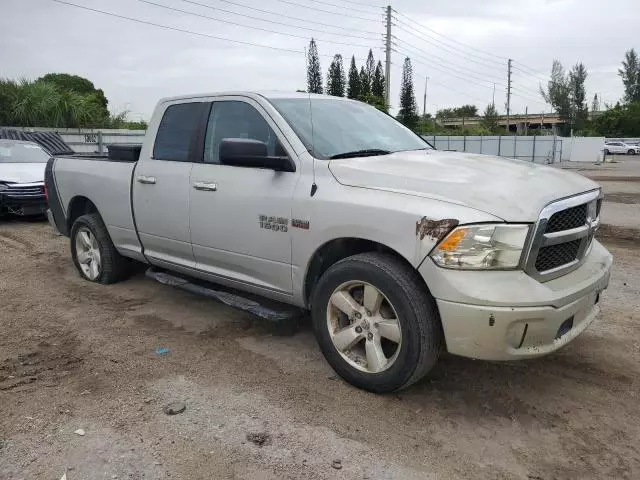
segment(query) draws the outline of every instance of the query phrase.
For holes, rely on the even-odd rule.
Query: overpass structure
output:
[[[552,129],[559,124],[565,124],[566,122],[560,118],[558,114],[554,113],[537,113],[535,114],[523,114],[511,115],[509,119],[509,130],[513,132],[522,132],[526,129],[531,129],[536,130],[543,129],[547,130]],[[453,118],[439,119],[437,120],[443,127],[457,127],[472,126],[480,124],[483,117],[479,116],[478,117],[462,118]],[[498,125],[506,128],[507,124],[507,119],[506,115],[501,115],[498,119]]]

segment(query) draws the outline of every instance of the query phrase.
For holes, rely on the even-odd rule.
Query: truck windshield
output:
[[[428,149],[433,149],[427,142],[390,116],[365,103],[327,98],[275,98],[269,100],[289,124],[310,152],[318,159],[343,158],[362,156],[382,155],[400,151]],[[311,117],[313,122],[313,135],[312,132]]]
[[[33,143],[22,143],[7,141],[0,141],[0,163],[46,163],[50,157],[41,147]]]

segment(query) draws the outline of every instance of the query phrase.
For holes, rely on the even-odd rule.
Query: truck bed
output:
[[[56,187],[56,194],[65,218],[69,218],[69,213],[74,207],[74,203],[88,198],[95,206],[100,213],[106,225],[114,244],[124,251],[141,252],[141,247],[136,234],[133,217],[131,198],[131,184],[136,162],[122,159],[111,159],[107,157],[79,156],[58,157],[50,161],[54,175]]]

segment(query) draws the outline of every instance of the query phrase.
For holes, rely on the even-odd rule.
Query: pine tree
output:
[[[633,48],[625,53],[625,59],[622,63],[623,68],[618,70],[618,74],[622,79],[625,91],[625,101],[629,103],[640,101],[640,61],[636,52]]]
[[[406,57],[404,61],[402,73],[402,79],[400,95],[400,108],[397,116],[398,120],[406,126],[412,129],[416,129],[419,120],[416,99],[415,99],[412,75],[412,65],[409,57]]]
[[[600,104],[599,99],[597,93],[596,93],[592,101],[592,106],[591,108],[592,112],[596,112],[600,111]]]
[[[344,97],[346,85],[346,80],[342,57],[340,54],[335,54],[328,70],[327,79],[327,89],[326,87],[327,94],[335,96]]]
[[[369,85],[371,86],[374,76],[376,65],[375,67],[375,62],[372,51],[370,48],[367,58],[366,63],[366,72]]]
[[[574,129],[579,131],[583,129],[588,119],[588,109],[586,101],[586,96],[585,83],[587,76],[587,71],[585,67],[582,63],[577,63],[569,73],[569,79],[570,95],[572,106],[572,125]]]
[[[385,81],[382,64],[379,60],[375,69],[372,82],[372,94],[377,97],[381,98],[385,98]]]
[[[310,93],[317,93],[322,94],[323,92],[322,77],[318,52],[316,44],[313,38],[310,40],[307,62],[307,91]]]
[[[354,56],[352,56],[351,63],[348,76],[347,97],[351,99],[358,99],[360,95],[360,79],[358,71],[356,65]]]
[[[363,100],[371,94],[371,89],[369,79],[366,71],[363,65],[360,70],[359,79],[360,77],[360,87],[359,98]]]

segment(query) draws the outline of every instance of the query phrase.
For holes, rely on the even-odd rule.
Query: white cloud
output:
[[[267,23],[178,0],[158,0],[154,2],[216,18],[306,37],[297,39],[170,11],[135,0],[68,0],[78,4],[181,29],[300,52],[296,53],[236,44],[140,24],[43,0],[4,0],[0,28],[2,76],[34,78],[49,72],[67,72],[85,76],[105,91],[114,112],[126,109],[148,118],[158,97],[194,92],[247,89],[258,90],[294,90],[306,86],[304,50],[310,36],[317,37],[324,76],[333,53],[341,53],[347,65],[352,54],[363,59],[371,46],[377,59],[382,59],[383,9],[363,7],[370,14],[344,9],[341,15],[332,15],[274,0],[236,0],[249,6],[279,13],[271,15],[239,7],[224,0],[192,0],[210,6],[287,24],[368,37],[360,39]],[[608,0],[605,13],[601,0],[548,0],[544,2],[491,0],[431,0],[395,0],[392,7],[403,14],[393,31],[396,41],[392,72],[392,103],[397,104],[402,58],[411,49],[414,63],[416,95],[421,106],[425,76],[430,76],[428,110],[472,102],[482,108],[492,100],[492,82],[496,83],[496,104],[501,108],[505,99],[506,61],[499,58],[515,58],[513,110],[545,110],[537,91],[540,79],[545,78],[555,57],[568,68],[581,60],[591,73],[587,83],[589,98],[596,92],[608,102],[615,102],[623,92],[617,69],[627,48],[639,48],[637,30],[640,8],[637,0]],[[420,33],[409,26],[414,20],[448,37],[441,37],[425,29]],[[308,19],[308,23],[287,19],[285,15]],[[336,10],[310,1],[309,7]],[[615,14],[615,28],[607,19],[608,13]],[[448,38],[477,49],[463,48]],[[345,42],[350,45],[335,45],[325,41]],[[368,17],[374,21],[359,20],[353,16]],[[290,0],[304,5],[308,0]],[[360,8],[349,2],[344,7]],[[529,69],[542,73],[534,77]]]

